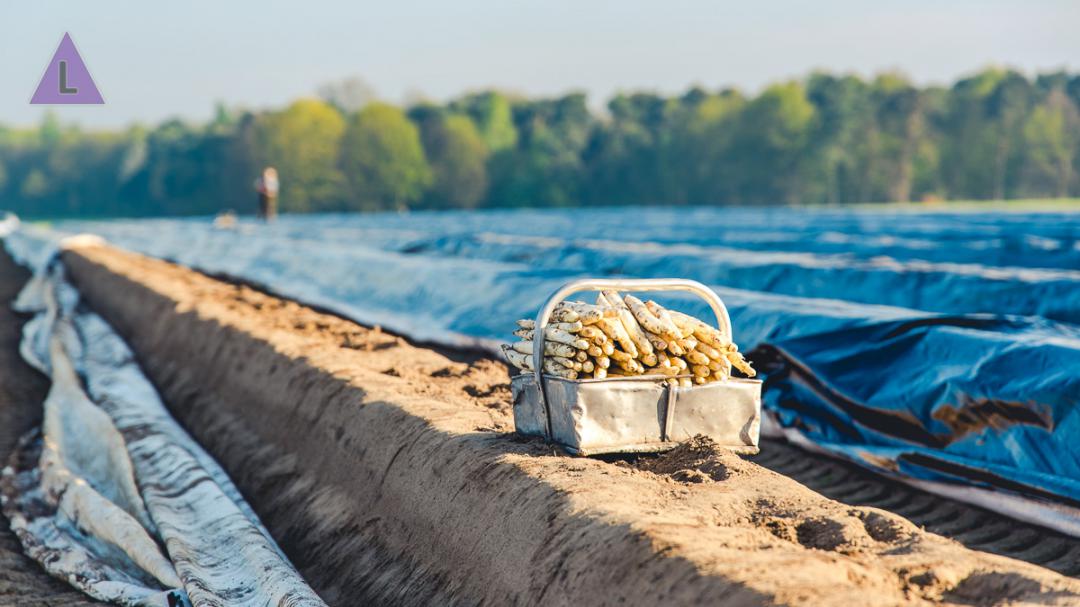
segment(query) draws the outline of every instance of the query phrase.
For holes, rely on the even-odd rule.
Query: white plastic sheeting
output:
[[[24,439],[2,474],[3,508],[27,553],[51,573],[98,599],[122,605],[157,606],[324,605],[285,557],[220,466],[171,418],[150,382],[142,375],[129,348],[102,318],[80,306],[78,292],[64,280],[58,257],[44,254],[43,245],[15,233],[4,241],[17,260],[42,264],[15,304],[36,316],[26,325],[21,350],[25,359],[52,379],[41,429]]]

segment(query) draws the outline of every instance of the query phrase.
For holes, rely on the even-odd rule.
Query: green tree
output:
[[[651,94],[623,95],[619,94],[607,104],[611,119],[596,126],[582,153],[582,158],[586,172],[584,179],[583,197],[593,204],[650,204],[663,195],[662,138],[667,100],[660,96]],[[668,200],[674,203],[674,198]]]
[[[1030,191],[1051,194],[1058,197],[1067,197],[1076,179],[1075,161],[1080,145],[1080,112],[1062,89],[1054,89],[1043,103],[1034,110],[1024,126],[1024,137],[1029,151],[1028,160],[1028,176]]]
[[[715,94],[695,94],[695,90],[685,95],[676,103],[668,103],[668,124],[660,138],[663,143],[660,154],[663,179],[663,192],[670,193],[676,203],[703,204],[729,204],[740,199],[738,190],[740,178],[735,160],[739,152],[733,145],[737,121],[747,102],[742,93],[734,89],[727,89]],[[667,197],[662,192],[657,199],[663,200]]]
[[[25,198],[32,200],[40,198],[44,196],[48,193],[48,184],[47,179],[43,171],[39,169],[33,169],[26,177],[23,181],[21,186],[20,195]]]
[[[990,112],[992,105],[990,99],[1006,77],[1006,72],[999,69],[989,69],[955,83],[950,92],[947,113],[943,118],[944,142],[942,148],[942,171],[947,195],[956,198],[990,199],[994,194],[997,180],[993,172],[996,157],[1000,154],[999,147],[1000,132],[995,127]]]
[[[483,199],[488,186],[486,166],[488,151],[475,125],[466,115],[441,115],[425,122],[422,131],[423,147],[432,169],[433,183],[427,197],[427,205],[442,208],[473,208]]]
[[[631,92],[614,96],[603,113],[591,113],[582,94],[532,100],[489,91],[464,96],[446,104],[422,103],[403,112],[385,104],[368,105],[358,115],[347,112],[368,102],[372,93],[357,80],[322,90],[337,105],[306,99],[274,112],[240,112],[218,104],[210,121],[201,125],[172,119],[156,126],[89,132],[62,123],[50,112],[36,128],[0,127],[0,204],[32,216],[208,214],[224,209],[254,210],[253,178],[268,164],[278,167],[282,180],[282,207],[288,211],[376,210],[415,205],[433,207],[518,206],[836,203],[932,198],[1001,198],[1080,194],[1080,75],[1056,72],[1030,76],[997,68],[980,71],[947,87],[916,87],[898,74],[886,73],[871,79],[815,73],[803,81],[777,84],[756,95],[695,87],[678,96]]]
[[[510,101],[503,95],[496,92],[490,91],[467,96],[451,104],[450,110],[463,112],[470,117],[476,125],[488,150],[492,152],[497,152],[512,148],[517,144],[518,134],[513,119]]]
[[[51,109],[45,113],[41,126],[38,131],[41,144],[47,147],[55,144],[60,141],[64,134],[64,129],[55,113]]]
[[[488,198],[488,204],[494,206],[572,206],[581,204],[584,172],[582,153],[588,142],[593,123],[582,94],[571,94],[559,98],[519,102],[513,107],[515,126],[519,135],[517,147],[493,154],[489,167],[492,185]]]
[[[1017,181],[1022,158],[1020,154],[1024,136],[1024,123],[1033,103],[1034,89],[1023,75],[1013,71],[1008,71],[987,98],[987,115],[995,142],[993,166],[988,168],[993,171],[994,187],[991,196],[996,199],[1002,199],[1006,197],[1010,189]]]
[[[804,164],[800,162],[809,149],[810,137],[816,112],[806,95],[804,87],[795,81],[768,87],[763,93],[745,105],[738,117],[731,145],[737,152],[729,161],[737,181],[734,190],[735,202],[752,203],[795,203],[799,201],[800,188],[805,181]]]
[[[874,137],[872,133],[876,129],[874,106],[869,85],[855,76],[837,77],[823,73],[814,73],[807,82],[807,96],[816,109],[816,117],[807,169],[806,196],[808,201],[833,203],[854,202],[869,194],[867,166]]]
[[[372,103],[349,119],[341,150],[340,165],[351,186],[352,208],[368,210],[403,208],[419,200],[432,180],[431,171],[426,159],[417,128],[400,109],[383,103]]]
[[[922,93],[903,76],[895,73],[883,73],[875,78],[869,88],[869,99],[872,109],[871,120],[865,124],[863,155],[866,161],[862,168],[864,179],[859,198],[864,201],[911,201],[918,153],[925,129],[925,120]]]
[[[274,166],[278,171],[281,181],[281,210],[299,212],[342,209],[344,180],[337,163],[343,136],[346,130],[345,121],[333,107],[319,100],[305,99],[293,103],[284,110],[260,116],[256,119],[252,136],[252,153],[256,166]],[[256,177],[252,174],[248,179],[248,183]]]

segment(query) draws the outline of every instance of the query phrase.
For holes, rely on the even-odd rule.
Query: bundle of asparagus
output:
[[[640,375],[662,375],[670,385],[687,386],[725,380],[730,377],[733,367],[750,378],[757,374],[739,352],[737,346],[717,330],[697,318],[664,308],[653,301],[644,302],[629,294],[622,296],[616,291],[605,291],[598,295],[596,305],[580,302],[560,302],[553,313],[544,335],[543,373],[570,379],[595,379]],[[518,329],[513,333],[523,341],[502,346],[507,360],[522,371],[533,371],[535,320],[517,320]]]

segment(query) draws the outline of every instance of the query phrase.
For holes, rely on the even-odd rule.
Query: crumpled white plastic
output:
[[[5,245],[17,260],[37,266],[35,274],[15,303],[18,309],[36,314],[25,326],[20,351],[26,360],[52,379],[41,429],[26,437],[0,476],[0,502],[26,552],[50,572],[97,599],[130,606],[194,606],[324,605],[298,574],[218,464],[171,417],[125,343],[102,318],[80,305],[78,291],[63,279],[63,268],[55,252],[61,243],[36,241],[0,224],[0,237],[6,230]]]

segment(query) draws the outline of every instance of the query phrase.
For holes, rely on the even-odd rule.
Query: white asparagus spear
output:
[[[543,365],[543,369],[545,373],[568,379],[575,379],[579,376],[576,371],[572,369],[563,366],[550,359],[545,359]]]
[[[647,374],[655,374],[673,377],[679,374],[680,370],[674,367],[666,366],[656,366],[645,369]]]
[[[551,331],[558,330],[566,333],[575,334],[583,328],[579,322],[573,323],[553,323],[548,325],[546,329],[546,335],[550,335]],[[529,340],[533,339],[535,331],[533,328],[519,328],[513,332],[514,335]]]
[[[695,348],[699,352],[704,353],[709,359],[718,360],[725,358],[725,353],[713,347],[703,343],[698,343]]]
[[[727,352],[727,358],[734,367],[749,377],[754,377],[757,373],[742,356],[739,352]]]
[[[548,329],[554,328],[562,330],[569,333],[577,333],[585,326],[579,321],[572,322],[552,322],[547,325]],[[522,319],[517,321],[518,326],[522,329],[533,330],[535,329],[535,321],[533,320]]]
[[[544,352],[545,356],[553,356],[572,357],[576,356],[578,350],[569,345],[551,341],[544,341]],[[532,355],[534,351],[534,342],[530,340],[516,342],[510,346],[521,354]]]
[[[565,308],[556,308],[553,312],[550,320],[554,322],[564,322],[571,323],[576,322],[580,319],[578,313],[571,309]]]
[[[549,328],[545,333],[545,340],[550,340],[556,342],[565,344],[581,350],[587,349],[589,344],[586,340],[579,338],[572,334],[557,328]]]
[[[509,363],[519,369],[530,371],[534,369],[532,357],[516,351],[505,345],[502,348],[504,355]]]
[[[580,337],[588,340],[598,345],[602,345],[608,342],[609,338],[599,327],[590,325],[591,326],[585,326],[577,333]]]
[[[730,342],[717,331],[714,329],[708,328],[702,329],[695,329],[694,335],[699,341],[720,349],[726,349]]]
[[[638,351],[634,342],[626,331],[619,319],[615,318],[604,318],[597,324],[608,337],[613,341],[619,344],[622,349],[633,357],[638,356]]]
[[[569,333],[575,334],[580,332],[584,327],[583,323],[579,321],[572,322],[554,323],[555,328],[557,328]]]
[[[671,360],[667,353],[660,351],[662,352],[657,352],[658,362],[658,366],[669,367],[673,367]]]
[[[562,357],[545,357],[544,362],[551,361],[559,365],[569,369],[576,369],[577,364],[575,360]]]
[[[669,314],[676,325],[679,329],[684,338],[688,337],[693,334],[693,330],[700,324],[705,324],[698,319],[683,313],[669,309]]]
[[[562,309],[567,309],[577,313],[579,321],[586,325],[591,325],[597,323],[602,318],[615,316],[615,311],[605,306],[592,305],[582,302],[562,302],[560,305]]]
[[[662,337],[649,331],[646,331],[646,336],[656,351],[662,352],[668,349],[668,342]]]
[[[722,381],[728,379],[731,375],[731,363],[726,357],[720,360],[715,361],[719,369],[714,369],[713,374],[714,381]]]
[[[691,329],[695,338],[721,350],[726,348],[730,341],[720,333],[718,329],[713,328],[700,320],[680,312],[670,311],[672,317],[675,323],[685,330],[688,328]]]
[[[616,308],[618,314],[618,318],[626,332],[632,340],[637,349],[644,355],[653,354],[653,347],[645,335],[644,331],[626,304],[615,291],[605,291],[601,295],[606,298],[610,305]]]
[[[689,337],[687,335],[683,335],[680,329],[673,320],[669,311],[661,306],[652,299],[644,303],[649,310],[658,318],[666,330],[664,334],[669,336],[669,339]]]
[[[615,360],[615,365],[623,370],[627,373],[633,375],[639,375],[644,373],[644,368],[641,363],[631,358],[630,360],[622,361]]]
[[[654,315],[649,310],[641,300],[629,294],[623,296],[623,301],[631,312],[642,329],[659,336],[668,332],[660,320]]]
[[[695,349],[687,352],[683,357],[689,362],[696,365],[708,365],[709,357],[703,353]]]
[[[680,343],[684,340],[674,340],[668,341],[668,352],[673,355],[678,356],[683,356],[686,350]]]

